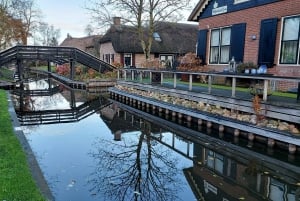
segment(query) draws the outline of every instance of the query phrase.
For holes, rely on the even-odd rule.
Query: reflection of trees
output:
[[[99,194],[111,200],[125,201],[132,200],[165,200],[180,200],[176,194],[178,190],[177,186],[180,186],[180,182],[176,176],[180,170],[176,166],[176,159],[171,157],[170,151],[161,149],[160,144],[155,145],[151,139],[150,124],[146,123],[143,127],[139,136],[135,136],[136,139],[127,140],[131,136],[125,136],[121,142],[114,142],[106,140],[99,142],[97,151],[90,155],[98,161],[96,170],[89,181],[92,186],[91,191],[94,194]]]

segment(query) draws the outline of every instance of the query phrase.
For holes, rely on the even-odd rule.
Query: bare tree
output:
[[[41,12],[35,4],[35,0],[0,0],[0,48],[3,49],[8,47],[16,43],[21,43],[24,45],[28,45],[28,38],[32,37],[34,39],[34,43],[37,44],[56,46],[58,45],[58,40],[60,36],[60,30],[53,27],[53,25],[49,25],[41,20]]]
[[[42,45],[51,46],[57,46],[58,44],[58,40],[60,37],[60,29],[56,29],[53,25],[50,25],[44,22],[41,22],[36,32],[34,38],[35,36],[36,41],[40,42]]]
[[[15,18],[9,14],[9,9],[10,1],[8,0],[1,0],[0,3],[0,49],[4,49],[10,46],[14,43],[21,41],[22,35],[24,31],[23,24],[21,20]]]
[[[171,156],[169,150],[163,149],[163,145],[157,144],[155,140],[152,139],[151,126],[150,122],[145,122],[140,135],[136,137],[138,139],[123,139],[123,144],[119,143],[114,143],[110,141],[102,140],[99,143],[98,150],[90,155],[98,162],[96,170],[88,182],[92,185],[91,192],[100,196],[104,196],[109,200],[129,201],[144,200],[144,201],[155,200],[160,201],[179,200],[178,195],[180,180],[176,176],[181,170],[176,167],[177,158]],[[115,150],[116,145],[117,146],[119,151]]]
[[[33,32],[37,29],[41,20],[41,11],[36,7],[35,2],[34,0],[10,0],[9,12],[12,17],[16,19],[21,20],[23,25],[23,30],[21,38],[23,45],[27,45],[28,42],[28,38],[33,36]]]
[[[88,24],[85,28],[84,32],[89,36],[91,36],[93,34],[94,30],[93,26],[90,24]]]
[[[87,0],[86,9],[90,11],[93,19],[98,22],[98,25],[104,26],[110,24],[112,21],[112,17],[117,16],[122,17],[125,23],[130,24],[135,27],[146,59],[150,59],[150,53],[153,40],[153,35],[156,30],[157,22],[162,21],[178,21],[182,16],[182,12],[189,7],[190,0],[134,0],[136,1],[128,0]]]

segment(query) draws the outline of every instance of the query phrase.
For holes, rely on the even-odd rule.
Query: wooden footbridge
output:
[[[0,68],[7,65],[16,64],[16,76],[20,80],[24,80],[24,74],[26,71],[26,62],[39,61],[44,61],[48,62],[48,72],[51,72],[50,66],[51,62],[60,65],[68,63],[70,66],[70,80],[74,79],[75,71],[75,64],[78,63],[87,67],[95,70],[101,73],[114,70],[115,67],[103,61],[92,55],[73,47],[63,47],[41,46],[24,46],[18,45],[1,52],[0,53]]]

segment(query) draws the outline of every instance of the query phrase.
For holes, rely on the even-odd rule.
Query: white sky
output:
[[[44,17],[43,21],[49,24],[54,26],[55,28],[59,28],[61,32],[61,36],[59,40],[60,42],[65,39],[68,33],[74,37],[81,37],[85,36],[84,30],[86,26],[90,22],[89,18],[90,18],[87,12],[84,8],[84,4],[85,0],[37,0],[36,2],[38,7],[40,8]]]
[[[56,28],[60,29],[61,33],[61,37],[59,39],[59,43],[63,41],[66,37],[68,33],[73,37],[82,37],[86,36],[84,31],[86,27],[90,22],[90,16],[87,11],[84,7],[86,0],[36,0],[37,7],[42,11],[43,16],[43,21],[49,24],[54,26]],[[187,20],[188,17],[192,10],[187,13],[184,20]],[[191,5],[194,6],[199,0],[192,0],[194,3]]]

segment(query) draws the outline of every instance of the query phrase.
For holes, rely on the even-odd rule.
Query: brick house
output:
[[[172,67],[176,67],[176,58],[189,52],[195,52],[196,48],[198,27],[196,24],[189,24],[165,22],[160,22],[156,24],[155,31],[153,35],[153,42],[151,50],[150,60],[158,60],[163,68],[167,63]],[[106,33],[100,40],[100,59],[111,64],[118,64],[122,66],[129,66],[144,67],[145,58],[135,27],[121,24],[121,20],[118,16],[114,18],[114,23]]]
[[[221,72],[228,64],[229,61],[233,56],[237,62],[253,62],[258,65],[267,65],[269,73],[280,76],[300,77],[300,53],[299,49],[300,29],[300,0],[205,0],[200,0],[188,18],[189,21],[195,21],[199,22],[199,27],[197,49],[197,54],[204,62],[210,68]],[[295,87],[296,83],[277,82],[277,89],[286,90],[291,87]]]

